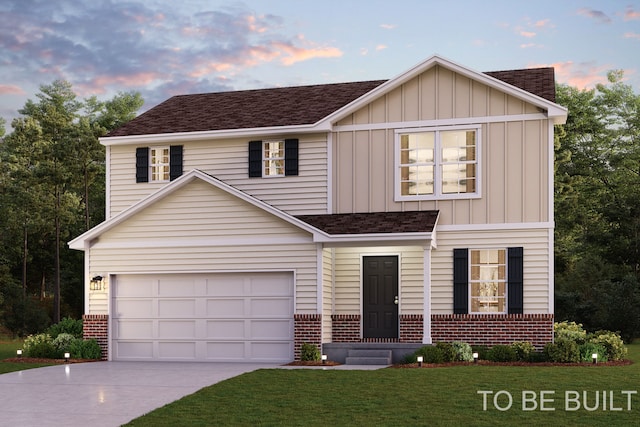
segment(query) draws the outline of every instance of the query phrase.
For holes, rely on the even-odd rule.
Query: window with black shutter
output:
[[[172,181],[183,175],[183,146],[178,145],[167,147],[138,147],[136,150],[136,182],[140,183],[147,182],[153,182]]]
[[[294,176],[299,174],[299,139],[286,139],[284,140],[250,141],[248,147],[248,171],[249,177],[269,177]]]

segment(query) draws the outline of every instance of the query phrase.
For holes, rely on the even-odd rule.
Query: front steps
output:
[[[374,349],[351,349],[347,351],[347,356],[345,360],[345,364],[350,365],[390,365],[392,362],[392,350]]]
[[[362,364],[364,360],[360,358],[374,359],[369,362],[375,362],[375,364],[386,365],[401,363],[406,355],[410,354],[419,348],[425,345],[420,343],[399,343],[395,342],[389,343],[359,342],[340,343],[334,342],[322,343],[322,354],[327,355],[328,359],[343,364]],[[368,350],[385,351],[385,353],[359,353],[356,351]],[[388,355],[391,351],[391,360],[388,362]],[[379,357],[383,357],[385,361],[377,359]],[[347,357],[352,358],[347,363]]]

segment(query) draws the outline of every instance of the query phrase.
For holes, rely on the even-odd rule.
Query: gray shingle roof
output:
[[[379,86],[387,80],[370,81],[304,86],[211,93],[175,96],[152,108],[121,127],[108,134],[109,137],[240,129],[303,125],[310,125],[315,123]],[[553,67],[532,69],[487,72],[486,74],[555,103],[555,84]]]
[[[331,235],[354,234],[404,233],[423,232],[432,232],[437,221],[438,211],[409,211],[405,212],[385,212],[340,214],[304,215],[295,217]]]

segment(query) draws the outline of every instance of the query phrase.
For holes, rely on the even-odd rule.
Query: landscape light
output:
[[[424,358],[422,357],[424,356],[417,356],[417,361],[420,367],[422,366]]]
[[[22,349],[18,349],[17,351],[17,355],[20,359],[22,357],[22,353],[23,353]]]
[[[472,355],[474,363],[478,363],[478,360],[479,356],[477,352],[474,352]]]
[[[66,362],[69,362],[70,357],[70,353],[66,352],[65,354],[64,352],[64,357]]]
[[[596,364],[597,363],[597,359],[598,355],[597,353],[593,353],[592,356],[592,360],[593,364]]]
[[[327,360],[327,356],[326,354],[322,354],[321,356],[322,364],[325,364]]]

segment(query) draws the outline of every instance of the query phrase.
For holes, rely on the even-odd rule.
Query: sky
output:
[[[0,0],[0,116],[7,120],[7,128],[28,99],[35,100],[40,87],[60,78],[69,82],[81,100],[94,95],[105,102],[120,92],[139,91],[146,102],[141,111],[151,108],[173,95],[393,78],[436,54],[476,71],[489,71],[554,66],[557,82],[587,89],[606,82],[607,70],[623,69],[626,82],[640,94],[640,0],[449,0],[247,0],[243,1],[183,0]]]

